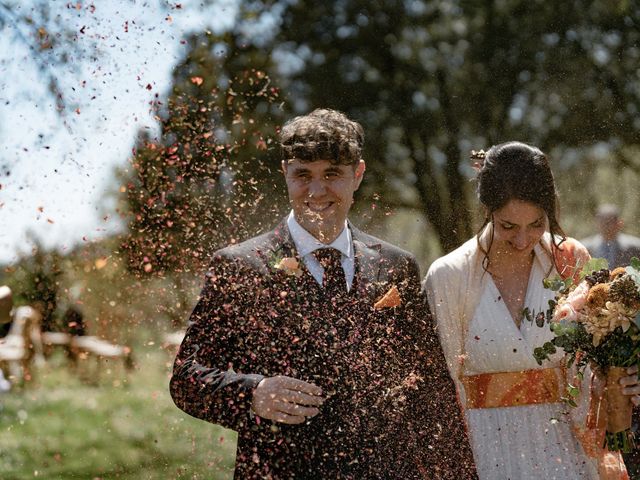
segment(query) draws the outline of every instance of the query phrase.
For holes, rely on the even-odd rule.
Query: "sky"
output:
[[[36,32],[8,25],[0,31],[0,166],[7,165],[0,173],[0,262],[7,265],[33,249],[28,235],[36,236],[47,247],[64,251],[82,242],[89,242],[122,229],[122,224],[114,213],[114,193],[120,188],[113,175],[117,167],[125,167],[140,128],[156,132],[158,127],[149,103],[157,93],[162,98],[170,89],[172,69],[185,53],[185,45],[181,41],[190,31],[221,30],[232,25],[237,13],[237,0],[213,0],[209,6],[196,1],[175,2],[120,0],[105,2],[50,2],[52,10],[77,36],[68,52],[71,62],[53,70],[64,94],[66,109],[57,114],[55,99],[47,93],[47,78],[37,68],[33,55],[19,33],[32,37]],[[29,14],[32,1],[19,1],[16,12]]]

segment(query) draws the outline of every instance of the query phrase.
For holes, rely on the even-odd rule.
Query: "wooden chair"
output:
[[[95,372],[88,374],[93,383],[97,383],[103,366],[103,362],[110,362],[114,361],[121,362],[125,373],[130,372],[134,367],[132,351],[130,347],[112,343],[94,336],[71,336],[69,348],[71,353],[70,357],[76,366],[80,368],[80,362],[87,361],[92,357],[96,359]]]
[[[182,330],[172,332],[168,332],[163,335],[162,347],[163,349],[172,351],[177,349],[181,344],[185,336],[186,331]]]
[[[44,331],[42,334],[42,340],[45,359],[46,358],[50,357],[54,349],[58,348],[63,350],[68,358],[72,355],[70,349],[72,336],[68,333],[60,332]]]
[[[12,323],[8,334],[0,340],[0,367],[12,382],[30,380],[32,379],[31,363],[35,362],[40,364],[44,364],[43,348],[40,329],[41,315],[36,309],[28,306],[15,307],[12,317]]]

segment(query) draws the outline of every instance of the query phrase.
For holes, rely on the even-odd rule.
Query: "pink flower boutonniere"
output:
[[[282,271],[288,275],[299,277],[303,273],[300,267],[300,262],[294,257],[285,257],[274,263],[273,267],[274,269]]]
[[[394,284],[385,294],[384,296],[377,301],[374,305],[373,309],[380,310],[386,308],[396,307],[401,305],[401,300],[399,292],[397,287]]]

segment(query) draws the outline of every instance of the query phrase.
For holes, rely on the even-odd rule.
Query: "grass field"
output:
[[[189,417],[174,406],[168,392],[168,382],[172,355],[153,346],[136,349],[137,369],[126,378],[121,367],[104,364],[96,380],[95,370],[84,367],[81,372],[97,385],[80,380],[78,373],[69,371],[66,361],[61,355],[52,357],[30,385],[0,396],[0,480],[42,479],[51,480],[79,479],[96,480],[120,479],[127,480],[165,480],[170,479],[219,480],[232,478],[235,447],[235,433]],[[640,479],[640,472],[633,470],[631,478]]]
[[[0,476],[1,480],[42,479],[232,479],[235,445],[235,433],[190,417],[174,407],[168,392],[168,382],[172,355],[152,345],[143,349],[136,349],[137,369],[126,377],[121,367],[104,363],[97,381],[95,371],[88,368],[95,365],[85,365],[81,372],[71,372],[63,355],[53,355],[44,367],[36,371],[35,381],[29,385],[0,396]],[[82,373],[98,384],[92,385],[78,378],[78,373]]]

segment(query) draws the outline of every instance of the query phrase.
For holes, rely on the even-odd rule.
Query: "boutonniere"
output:
[[[386,308],[396,307],[401,305],[401,300],[399,292],[397,287],[394,284],[374,305],[373,309],[380,310]]]
[[[284,258],[277,259],[273,262],[272,267],[277,270],[281,271],[288,275],[298,277],[303,273],[300,267],[300,262],[294,257],[282,257]]]

